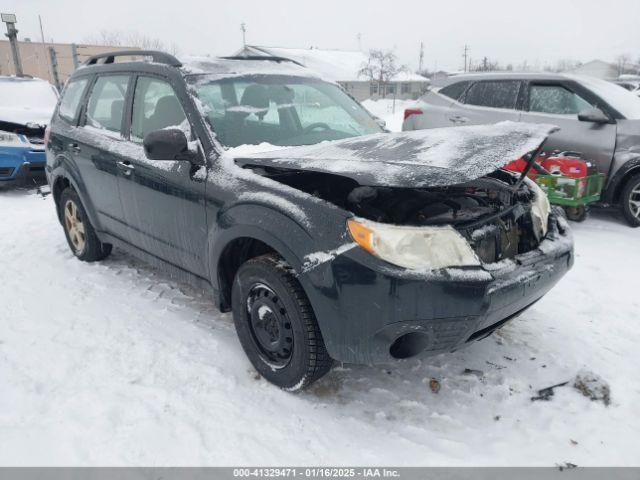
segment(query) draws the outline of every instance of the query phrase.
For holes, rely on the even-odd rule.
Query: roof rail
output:
[[[257,55],[245,56],[240,55],[236,56],[232,56],[220,57],[227,60],[260,60],[265,61],[286,62],[290,62],[303,67],[305,66],[303,64],[295,60],[289,58],[277,56]]]
[[[153,62],[169,65],[175,67],[181,67],[182,63],[172,55],[164,52],[152,50],[128,50],[124,51],[119,51],[103,53],[92,56],[83,64],[87,66],[92,65],[96,65],[100,59],[104,59],[103,64],[109,64],[114,63],[115,57],[124,56],[142,56],[151,57]]]

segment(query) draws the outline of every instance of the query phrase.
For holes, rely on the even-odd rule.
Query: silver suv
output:
[[[599,171],[607,175],[602,203],[619,206],[630,224],[635,227],[640,226],[640,98],[612,83],[589,77],[559,74],[531,73],[495,73],[453,76],[448,85],[438,91],[431,91],[421,97],[419,107],[406,110],[403,131],[450,126],[493,123],[506,120],[557,125],[561,129],[547,140],[546,147],[549,151],[557,150],[578,152],[595,163]]]

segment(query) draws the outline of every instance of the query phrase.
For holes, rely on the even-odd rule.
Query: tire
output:
[[[290,270],[277,255],[267,254],[247,261],[239,269],[234,280],[232,290],[232,301],[233,317],[237,334],[244,351],[255,368],[266,380],[287,391],[298,391],[306,388],[324,375],[331,369],[332,361],[326,350],[322,336],[309,301],[301,286]]]
[[[627,181],[621,193],[620,200],[622,211],[626,219],[630,226],[635,228],[640,226],[640,174],[636,174]]]
[[[568,219],[575,222],[581,222],[585,221],[588,215],[588,208],[583,205],[572,207],[564,207],[565,214]]]
[[[103,243],[99,240],[76,191],[72,187],[67,187],[62,193],[59,200],[59,210],[63,227],[68,245],[75,256],[82,261],[90,262],[102,260],[108,256],[111,252],[112,248],[111,244]]]

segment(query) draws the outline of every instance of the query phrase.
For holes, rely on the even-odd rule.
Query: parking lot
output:
[[[340,365],[309,391],[294,395],[282,392],[258,377],[239,346],[229,314],[219,314],[205,293],[181,284],[119,251],[102,263],[90,264],[77,261],[69,250],[55,216],[51,196],[44,199],[33,190],[14,190],[1,193],[3,256],[0,278],[6,297],[0,327],[0,463],[18,465],[65,465],[312,464],[490,465],[629,465],[637,463],[637,433],[640,421],[636,413],[640,382],[637,372],[638,319],[637,270],[640,260],[637,244],[640,230],[630,228],[619,217],[596,211],[585,224],[573,224],[576,244],[576,266],[544,299],[492,337],[462,351],[433,358],[404,360],[388,368]],[[575,375],[585,370],[599,376],[611,389],[611,405],[589,400],[571,386]],[[548,401],[531,401],[537,390],[566,381]],[[432,378],[440,384],[437,394],[429,387]]]

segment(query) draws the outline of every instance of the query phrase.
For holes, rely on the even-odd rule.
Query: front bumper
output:
[[[45,178],[45,170],[46,158],[44,150],[38,150],[29,148],[15,147],[2,147],[0,150],[0,185],[29,182],[32,178]]]
[[[550,290],[573,265],[573,241],[566,220],[552,213],[549,220],[549,233],[538,249],[505,261],[482,268],[460,269],[449,269],[422,275],[390,266],[357,248],[337,258],[323,269],[317,269],[310,278],[315,287],[310,297],[316,313],[327,348],[334,359],[351,363],[384,363],[418,354],[433,355],[458,349],[472,341],[481,339],[520,314]]]

